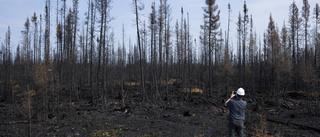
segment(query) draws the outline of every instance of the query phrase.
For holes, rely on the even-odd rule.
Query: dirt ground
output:
[[[126,100],[126,107],[122,108],[117,99],[111,99],[107,100],[108,104],[105,110],[100,109],[98,103],[93,103],[89,100],[85,101],[62,102],[60,105],[60,113],[41,114],[43,117],[32,117],[31,126],[31,136],[39,137],[48,136],[123,136],[139,136],[143,137],[154,136],[170,136],[201,137],[206,136],[221,137],[228,136],[227,121],[228,109],[223,107],[224,98],[219,96],[219,100],[204,99],[202,95],[197,96],[193,96],[193,100],[184,101],[178,98],[164,101],[162,105],[130,100]],[[307,101],[302,98],[291,97],[284,99],[277,99],[256,96],[255,98],[244,98],[248,103],[246,112],[245,131],[245,136],[263,136],[261,135],[292,137],[292,136],[307,137],[320,136],[320,111],[318,101]],[[28,136],[29,123],[26,114],[22,114],[16,105],[0,102],[0,136],[7,136],[11,137]]]

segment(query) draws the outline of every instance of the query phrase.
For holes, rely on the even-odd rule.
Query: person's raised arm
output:
[[[227,104],[236,94],[235,95],[233,90],[232,93],[229,99],[225,102],[224,106],[227,107]]]

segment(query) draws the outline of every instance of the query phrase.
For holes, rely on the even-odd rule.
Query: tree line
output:
[[[98,101],[102,104],[101,108],[105,108],[109,97],[119,97],[125,107],[125,100],[135,95],[131,93],[134,87],[140,91],[139,98],[144,101],[162,104],[173,94],[180,96],[182,100],[189,100],[193,98],[193,89],[201,89],[201,96],[207,99],[213,99],[220,96],[226,96],[229,91],[238,87],[244,87],[250,98],[257,92],[271,91],[271,96],[281,96],[287,91],[306,91],[310,93],[319,89],[320,67],[320,34],[318,29],[320,21],[320,10],[317,3],[312,10],[307,0],[303,0],[303,4],[300,11],[295,2],[289,5],[289,20],[279,27],[270,13],[268,26],[262,37],[257,35],[254,29],[254,19],[250,13],[245,0],[236,22],[237,41],[235,46],[230,43],[231,4],[228,5],[228,27],[225,31],[220,28],[220,10],[215,0],[204,0],[206,5],[203,9],[203,24],[199,26],[201,35],[198,42],[190,32],[190,23],[189,14],[181,7],[181,19],[175,19],[171,17],[172,10],[168,0],[159,0],[157,6],[154,1],[150,6],[151,11],[148,15],[147,20],[142,20],[140,13],[145,7],[142,1],[132,0],[137,36],[137,43],[132,43],[130,38],[127,46],[124,24],[122,30],[122,37],[117,43],[111,23],[114,19],[112,15],[112,6],[113,0],[87,0],[87,9],[84,23],[80,23],[79,6],[79,0],[72,0],[72,5],[67,6],[66,0],[45,0],[45,14],[35,14],[23,24],[25,29],[21,31],[22,39],[16,50],[12,51],[10,26],[8,28],[5,38],[1,43],[0,71],[1,75],[1,100],[18,102],[18,95],[31,89],[37,93],[34,100],[42,104],[35,109],[51,111],[52,107],[49,102],[60,102],[62,97],[69,97],[63,99],[72,101],[76,100],[89,99]],[[56,4],[56,11],[50,8],[52,4]],[[50,17],[51,13],[57,15],[55,20]],[[56,26],[51,25],[55,21]],[[316,25],[311,26],[311,22]],[[53,34],[55,39],[51,39]]]

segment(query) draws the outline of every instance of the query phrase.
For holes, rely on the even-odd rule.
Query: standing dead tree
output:
[[[208,38],[209,56],[209,65],[208,72],[209,78],[208,85],[209,91],[209,95],[212,96],[213,89],[212,88],[213,80],[212,75],[212,50],[216,43],[216,36],[218,32],[216,31],[220,26],[219,19],[220,21],[220,10],[218,10],[218,5],[215,4],[216,1],[214,0],[206,0],[206,4],[207,6],[208,7],[204,8],[204,17],[206,26],[202,26],[202,27],[204,30],[208,30]]]
[[[139,12],[137,12],[143,10],[144,6],[142,5],[139,6],[137,1],[139,0],[135,0],[133,1],[134,3],[134,9],[136,17],[135,21],[137,30],[137,41],[139,49],[139,53],[140,67],[140,72],[142,93],[142,101],[144,102],[146,97],[147,100],[149,100],[145,91],[144,80],[144,72],[142,62],[142,53],[140,40],[139,23]]]

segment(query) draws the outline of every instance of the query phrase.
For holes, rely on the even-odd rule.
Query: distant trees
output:
[[[272,91],[273,95],[282,95],[288,90],[297,90],[316,91],[318,87],[320,59],[319,53],[320,37],[318,28],[320,23],[320,12],[318,4],[314,5],[313,18],[310,17],[310,4],[305,0],[301,12],[294,1],[289,8],[289,20],[278,26],[271,13],[265,32],[261,37],[255,32],[254,19],[250,14],[245,2],[235,21],[236,29],[231,31],[231,4],[228,5],[228,30],[224,31],[220,26],[220,13],[216,0],[205,0],[206,7],[203,8],[203,20],[199,40],[193,39],[190,29],[192,17],[186,8],[181,7],[181,16],[175,19],[171,17],[171,7],[168,0],[155,1],[149,6],[151,10],[145,22],[141,16],[143,6],[141,1],[133,0],[133,7],[135,18],[137,41],[133,40],[127,34],[123,23],[122,35],[122,39],[117,39],[111,25],[112,18],[112,0],[88,0],[84,20],[79,13],[79,5],[81,1],[73,0],[72,5],[68,5],[66,0],[57,0],[56,26],[51,25],[51,0],[46,0],[44,20],[42,24],[42,14],[35,14],[25,20],[21,41],[16,49],[12,50],[10,26],[0,48],[0,70],[1,75],[0,80],[0,100],[13,101],[19,101],[13,86],[19,85],[21,91],[25,91],[28,85],[40,95],[32,96],[41,102],[39,106],[33,108],[46,113],[59,113],[59,102],[89,99],[92,104],[98,103],[102,104],[95,106],[104,109],[108,103],[108,97],[118,98],[122,108],[128,107],[125,102],[131,100],[130,96],[137,96],[131,91],[140,86],[139,99],[161,105],[165,105],[165,101],[170,99],[172,94],[179,96],[183,101],[193,101],[194,90],[204,91],[204,95],[208,101],[212,96],[227,96],[230,90],[236,87],[242,86],[246,89],[249,96],[254,95],[255,91]],[[51,27],[54,27],[56,40],[51,41]],[[230,32],[236,32],[235,46],[230,36]],[[44,23],[44,30],[41,29]],[[171,20],[175,20],[174,25]]]
[[[292,77],[293,66],[291,61],[292,55],[291,57],[292,51],[290,45],[289,34],[288,29],[286,26],[285,21],[280,32],[280,41],[279,54],[278,58],[275,58],[278,60],[276,66],[277,66],[275,72],[275,86],[274,90],[275,90],[277,94],[283,94],[286,89],[290,87],[287,86],[291,83]]]
[[[14,98],[9,98],[14,94],[10,92],[12,88],[11,86],[12,86],[10,81],[12,77],[12,64],[13,66],[11,51],[11,30],[9,26],[5,34],[5,38],[4,43],[1,44],[0,57],[0,67],[2,71],[0,73],[2,77],[1,76],[0,80],[3,81],[0,87],[1,87],[1,95],[0,100],[9,101],[10,101],[14,102]],[[18,62],[19,61],[15,62],[18,63]]]
[[[279,81],[276,81],[276,72],[274,72],[278,69],[279,63],[281,50],[280,43],[280,39],[279,34],[276,27],[272,17],[270,14],[270,17],[267,32],[267,59],[266,61],[270,67],[271,68],[266,68],[270,70],[267,76],[270,76],[266,78],[268,82],[271,85],[267,85],[267,87],[275,87],[275,84]],[[273,91],[276,89],[271,89],[273,93]]]
[[[289,26],[290,36],[290,42],[292,49],[292,63],[294,66],[294,68],[298,68],[297,67],[297,57],[298,37],[297,39],[301,20],[299,17],[299,14],[298,9],[294,1],[290,6],[289,13],[289,22],[290,28]],[[293,84],[295,89],[297,89],[298,75],[297,70],[295,69],[293,73],[294,73],[293,78]]]

